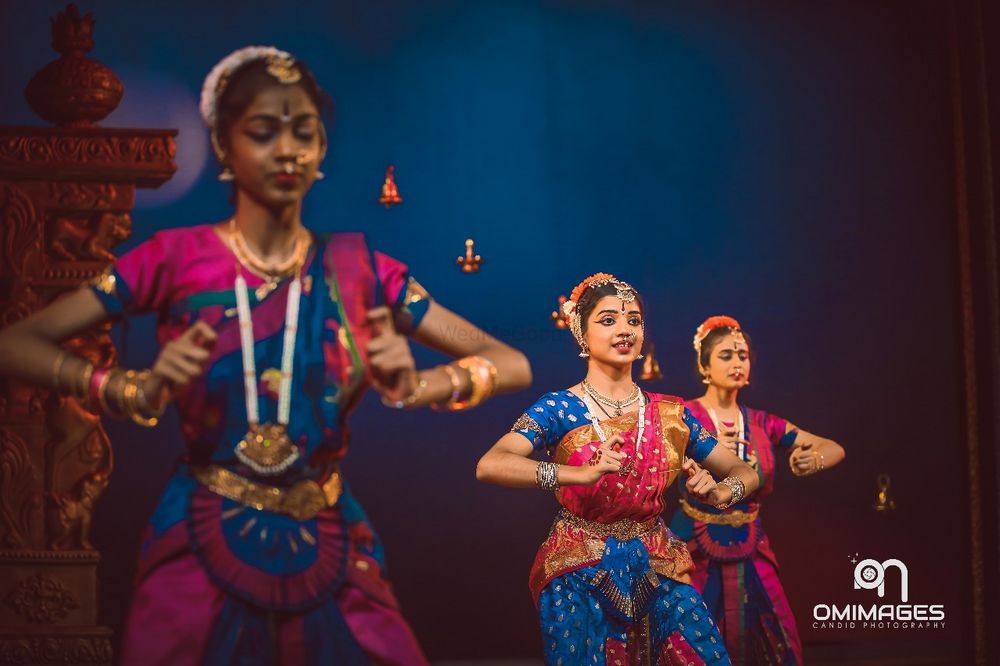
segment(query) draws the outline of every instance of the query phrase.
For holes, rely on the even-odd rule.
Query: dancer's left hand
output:
[[[796,443],[789,458],[789,463],[792,473],[798,476],[810,475],[819,471],[819,457],[812,442],[803,442],[802,444]]]
[[[387,399],[394,402],[404,400],[416,390],[418,379],[414,360],[406,337],[395,330],[391,310],[384,305],[368,311],[366,319],[372,331],[372,336],[366,347],[372,384],[379,393]]]

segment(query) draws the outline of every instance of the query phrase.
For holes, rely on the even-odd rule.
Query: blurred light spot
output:
[[[101,125],[108,128],[119,127],[177,129],[177,170],[174,176],[158,189],[137,189],[135,209],[154,208],[172,203],[186,194],[197,180],[210,154],[207,133],[198,110],[197,95],[185,85],[160,73],[149,73],[116,65],[112,67],[125,86],[125,94],[119,107]]]

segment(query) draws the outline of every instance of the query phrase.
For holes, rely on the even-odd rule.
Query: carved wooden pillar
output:
[[[111,248],[130,236],[135,187],[157,187],[174,174],[175,130],[105,129],[94,125],[119,105],[124,86],[109,69],[84,55],[92,48],[94,20],[71,5],[52,21],[53,47],[63,55],[37,73],[24,92],[33,110],[56,127],[0,127],[0,327],[31,314],[61,294],[102,273],[113,259]],[[77,402],[53,392],[5,378],[0,380],[0,664],[111,664],[111,631],[97,625],[96,571],[99,555],[88,539],[94,504],[107,485],[112,466],[112,449],[98,417]],[[67,342],[65,347],[102,365],[115,360],[107,325]]]

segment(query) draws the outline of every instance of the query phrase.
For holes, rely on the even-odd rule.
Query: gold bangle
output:
[[[137,390],[134,384],[134,378],[137,373],[133,370],[126,370],[120,389],[115,396],[118,403],[119,411],[121,416],[129,416],[134,396],[132,393]]]
[[[64,349],[60,349],[53,364],[53,389],[57,392],[62,392],[60,374],[63,365],[69,353]]]
[[[126,374],[126,384],[123,390],[123,401],[124,411],[134,423],[144,427],[153,427],[158,423],[158,419],[154,416],[145,416],[138,405],[138,401],[140,390],[137,379],[143,375],[130,370]]]
[[[497,371],[495,365],[486,358],[479,356],[470,356],[457,360],[455,364],[469,373],[473,388],[470,396],[467,401],[463,404],[463,408],[472,408],[483,402],[495,393],[497,386]]]
[[[79,376],[77,385],[74,391],[74,395],[79,399],[81,403],[86,404],[88,399],[89,389],[90,383],[95,369],[95,365],[83,359],[85,363],[84,371]]]
[[[128,387],[132,376],[134,376],[134,371],[128,370],[118,370],[117,375],[119,384],[117,385],[116,390],[110,393],[105,392],[105,399],[108,405],[116,408],[111,414],[116,417],[123,418],[128,415],[126,401],[126,390]],[[110,388],[110,379],[107,386]],[[107,400],[110,396],[110,401]]]
[[[461,383],[457,372],[451,364],[441,366],[448,376],[452,388],[452,392],[448,400],[444,403],[438,402],[431,405],[432,408],[439,411],[442,410],[456,411],[462,408],[459,400],[461,396]]]
[[[113,372],[109,370],[101,377],[99,385],[97,389],[98,405],[104,414],[113,415],[106,401],[106,390],[112,376]]]
[[[152,372],[149,368],[136,374],[136,383],[137,389],[136,404],[139,409],[140,413],[154,417],[161,417],[165,411],[166,407],[166,403],[162,403],[155,409],[152,408],[144,392],[142,385],[152,376]]]

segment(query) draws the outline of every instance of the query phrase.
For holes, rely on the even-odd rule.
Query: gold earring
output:
[[[235,175],[231,169],[227,165],[218,176],[218,180],[224,182],[230,182],[235,181]]]
[[[325,174],[321,171],[317,170],[315,178],[317,180],[322,180],[326,178]]]

